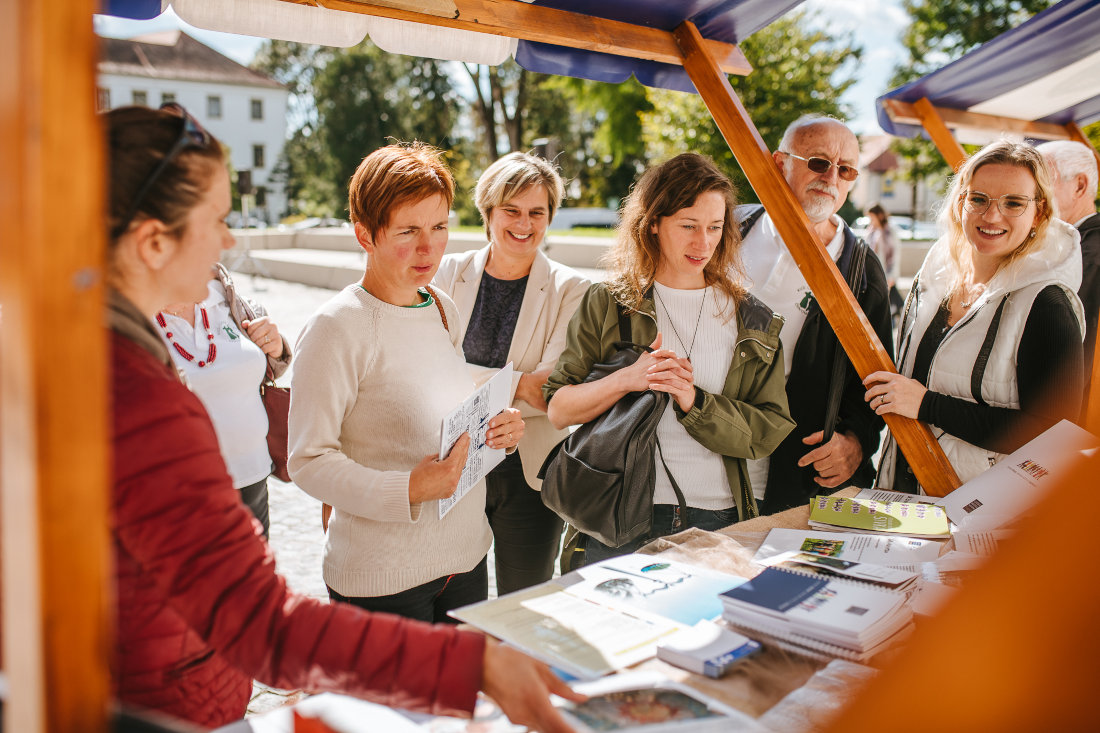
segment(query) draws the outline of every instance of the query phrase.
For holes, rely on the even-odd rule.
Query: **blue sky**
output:
[[[806,0],[803,7],[817,14],[818,21],[832,34],[852,33],[857,44],[864,47],[864,55],[857,73],[858,81],[843,98],[853,107],[854,116],[850,124],[857,133],[872,134],[881,132],[875,119],[874,99],[887,89],[886,85],[895,65],[904,54],[899,37],[908,19],[898,0]],[[96,15],[96,29],[102,36],[125,37],[180,27],[201,41],[243,64],[248,64],[263,39],[197,29],[183,22],[170,10],[152,21],[130,21]]]

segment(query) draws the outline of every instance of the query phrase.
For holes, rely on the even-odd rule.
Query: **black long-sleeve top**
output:
[[[926,392],[919,409],[918,418],[976,446],[1000,453],[1012,452],[1063,418],[1077,420],[1084,383],[1081,332],[1076,315],[1065,292],[1058,286],[1052,285],[1045,288],[1035,297],[1017,348],[1016,375],[1020,409],[982,405],[965,399],[931,391]],[[925,386],[933,359],[948,330],[948,308],[945,300],[922,337],[915,354],[912,377]],[[903,456],[899,451],[895,485],[896,490],[916,492],[916,480]]]

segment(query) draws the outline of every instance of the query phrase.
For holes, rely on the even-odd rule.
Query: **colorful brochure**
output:
[[[939,506],[901,502],[886,503],[877,501],[825,496],[818,496],[811,502],[810,517],[810,526],[816,528],[839,527],[865,532],[901,535],[928,538],[950,538],[950,525],[946,511]]]

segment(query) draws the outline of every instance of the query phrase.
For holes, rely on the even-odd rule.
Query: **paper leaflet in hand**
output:
[[[470,444],[467,460],[455,492],[450,497],[439,500],[439,515],[441,520],[465,494],[492,469],[504,460],[506,450],[490,448],[486,443],[486,432],[491,419],[509,406],[513,374],[512,363],[508,364],[482,385],[442,420],[439,460],[445,459],[460,436],[465,432],[470,435]]]

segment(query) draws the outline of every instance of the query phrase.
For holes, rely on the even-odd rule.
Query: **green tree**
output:
[[[441,61],[385,53],[368,40],[348,49],[321,48],[270,40],[261,48],[254,66],[287,83],[294,97],[292,116],[299,123],[284,149],[277,171],[283,178],[291,201],[307,213],[341,216],[346,213],[346,184],[363,157],[392,141],[422,140],[447,149],[457,117],[459,101]]]
[[[566,77],[555,77],[548,84],[561,91],[567,101],[571,128],[567,134],[571,146],[563,149],[572,151],[570,176],[575,183],[577,205],[616,206],[645,166],[647,153],[643,130],[643,116],[653,110],[648,90],[634,78],[618,84],[606,83]]]
[[[902,36],[902,42],[909,54],[907,61],[896,69],[891,85],[896,86],[906,83],[937,69],[958,58],[984,43],[1019,25],[1037,13],[1052,5],[1054,0],[904,0],[903,6],[912,20]]]
[[[901,40],[908,53],[906,60],[895,69],[889,86],[896,88],[933,71],[959,58],[982,44],[1015,27],[1052,4],[1052,0],[905,0],[903,6],[912,19]],[[901,162],[900,174],[902,178],[911,182],[915,188],[927,180],[946,182],[952,171],[933,143],[920,137],[896,139],[891,146]],[[927,212],[913,212],[919,217]]]
[[[496,68],[464,66],[473,84],[473,91],[467,101],[479,135],[481,153],[475,167],[482,170],[498,155],[513,151],[536,151],[555,161],[567,183],[567,204],[605,206],[621,197],[642,166],[646,156],[639,113],[651,107],[644,87],[633,80],[618,85],[530,72],[509,61]]]
[[[855,80],[852,74],[863,50],[853,46],[851,35],[835,36],[815,26],[815,17],[804,12],[787,14],[742,42],[741,48],[755,70],[746,77],[730,77],[731,83],[767,145],[774,151],[787,125],[803,114],[816,113],[846,118],[850,111],[839,99]],[[665,90],[650,90],[650,97],[655,109],[643,115],[645,140],[654,159],[664,159],[688,150],[708,154],[737,184],[742,200],[758,200],[699,96]]]

